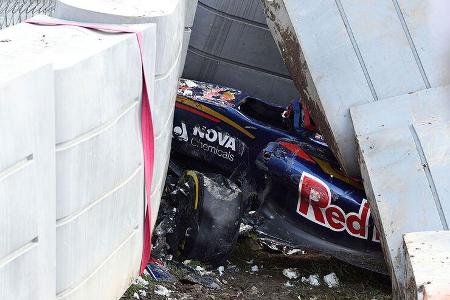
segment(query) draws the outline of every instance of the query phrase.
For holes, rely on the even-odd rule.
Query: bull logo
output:
[[[181,126],[175,126],[173,129],[173,137],[178,139],[179,141],[186,142],[189,140],[186,126],[184,122],[181,122]]]

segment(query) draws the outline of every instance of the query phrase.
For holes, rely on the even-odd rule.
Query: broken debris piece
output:
[[[251,272],[258,272],[259,271],[259,267],[257,265],[253,265],[251,268]]]
[[[153,279],[157,281],[164,282],[175,282],[176,280],[175,276],[172,275],[168,269],[161,264],[155,263],[156,262],[152,262],[147,265],[146,270]]]
[[[292,255],[298,253],[305,254],[305,251],[304,251],[300,249],[292,249],[286,252],[288,253],[285,254],[289,255]]]
[[[320,286],[320,278],[318,274],[313,274],[315,275],[310,275],[308,278],[304,277],[301,278],[302,283],[306,283],[311,285],[312,286]]]
[[[201,276],[195,273],[190,273],[186,275],[179,281],[188,283],[199,284],[211,289],[219,289],[220,287],[219,285],[213,277],[209,276]]]
[[[253,226],[246,224],[241,223],[240,226],[239,230],[239,234],[244,235],[242,234],[246,234],[252,231],[253,227]]]
[[[170,294],[172,292],[165,287],[161,285],[156,285],[154,291],[155,294],[163,296],[167,296],[167,298]]]
[[[287,287],[292,287],[295,286],[291,283],[289,282],[291,281],[286,281],[288,282],[284,283],[284,286]]]
[[[330,288],[335,288],[339,286],[339,280],[337,276],[334,272],[333,272],[329,274],[324,276],[323,279],[326,285]]]
[[[139,275],[134,282],[134,284],[140,286],[144,287],[148,285],[150,283],[141,277]]]
[[[287,268],[289,269],[284,269],[283,271],[283,275],[289,279],[297,279],[299,277],[298,270],[294,268]]]

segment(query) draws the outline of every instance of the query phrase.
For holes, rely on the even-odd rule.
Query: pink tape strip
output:
[[[83,23],[61,20],[57,19],[51,20],[33,18],[24,22],[37,25],[56,26],[66,25],[64,26],[72,26],[118,33],[132,33],[136,34],[141,58],[143,83],[142,84],[142,108],[141,123],[144,159],[144,169],[145,187],[147,199],[147,203],[144,222],[144,237],[143,250],[140,269],[141,274],[142,274],[150,258],[151,252],[151,188],[153,176],[154,162],[154,134],[152,116],[144,69],[143,56],[143,42],[142,33],[135,29],[123,26],[107,24],[87,23]]]

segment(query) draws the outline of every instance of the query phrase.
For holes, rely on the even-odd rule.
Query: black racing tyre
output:
[[[242,194],[237,186],[220,174],[204,174],[191,170],[185,172],[178,182],[176,197],[177,203],[175,221],[176,227],[174,231],[168,235],[167,240],[175,257],[182,259],[194,259],[215,266],[223,264],[229,256],[237,241],[243,211]]]

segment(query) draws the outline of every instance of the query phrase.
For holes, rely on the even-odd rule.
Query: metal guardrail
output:
[[[55,0],[0,0],[0,29],[19,23],[24,20],[38,14],[52,15],[55,5]]]

